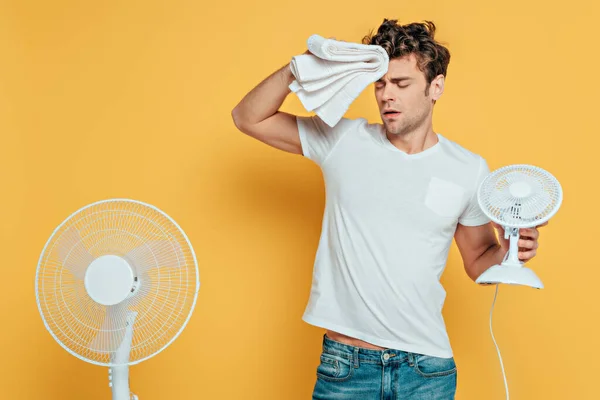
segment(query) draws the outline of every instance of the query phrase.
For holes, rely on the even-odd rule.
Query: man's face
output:
[[[408,134],[424,124],[431,117],[434,101],[440,97],[443,91],[444,78],[441,74],[433,80],[428,90],[425,75],[418,69],[416,57],[412,54],[390,60],[387,73],[379,81],[375,82],[375,94],[383,124],[389,133],[397,135]]]

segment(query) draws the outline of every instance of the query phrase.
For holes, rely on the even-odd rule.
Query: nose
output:
[[[382,95],[382,100],[386,102],[389,101],[393,102],[395,99],[395,94],[393,88],[393,86],[389,84],[385,85]]]

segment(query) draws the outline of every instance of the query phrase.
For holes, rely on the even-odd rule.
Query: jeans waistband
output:
[[[323,351],[332,354],[337,355],[352,361],[356,364],[358,361],[371,363],[386,364],[390,362],[398,362],[409,361],[409,364],[412,364],[414,360],[415,354],[400,350],[387,348],[382,350],[364,348],[343,343],[333,340],[324,334],[323,337]]]

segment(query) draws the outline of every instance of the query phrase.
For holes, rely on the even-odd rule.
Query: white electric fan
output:
[[[192,315],[200,285],[196,256],[186,235],[173,219],[155,207],[135,200],[111,199],[93,203],[75,212],[57,227],[47,242],[41,254],[37,268],[35,285],[38,308],[47,329],[57,342],[72,355],[93,364],[109,367],[109,385],[112,389],[112,400],[138,399],[129,390],[129,367],[155,356],[173,342],[183,330]]]
[[[545,223],[556,214],[561,205],[563,197],[562,189],[557,179],[547,171],[535,166],[524,164],[516,164],[500,168],[492,172],[483,180],[478,189],[478,200],[479,206],[486,216],[504,228],[505,239],[509,239],[509,249],[501,264],[492,266],[485,271],[476,279],[476,283],[483,285],[496,284],[496,291],[490,314],[490,329],[494,343],[497,349],[503,373],[507,400],[509,399],[508,385],[500,351],[493,334],[492,325],[492,314],[498,291],[498,284],[521,285],[539,289],[543,288],[543,284],[534,271],[524,266],[525,263],[518,258],[518,243],[520,236],[519,232],[521,228],[533,228]]]
[[[540,225],[552,218],[561,206],[563,195],[561,186],[557,179],[548,172],[538,167],[525,164],[516,164],[499,168],[488,175],[479,186],[478,195],[479,206],[488,218],[502,226],[505,232],[505,239],[510,239],[509,250],[501,264],[492,266],[484,272],[476,279],[476,283],[483,284],[498,284],[523,285],[538,289],[543,288],[543,284],[534,271],[526,267],[518,257],[519,229],[524,228],[532,228]]]

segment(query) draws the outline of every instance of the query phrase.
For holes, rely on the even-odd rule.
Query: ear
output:
[[[433,79],[430,85],[429,92],[430,96],[433,101],[437,101],[442,95],[444,90],[445,78],[442,74],[439,75]]]

